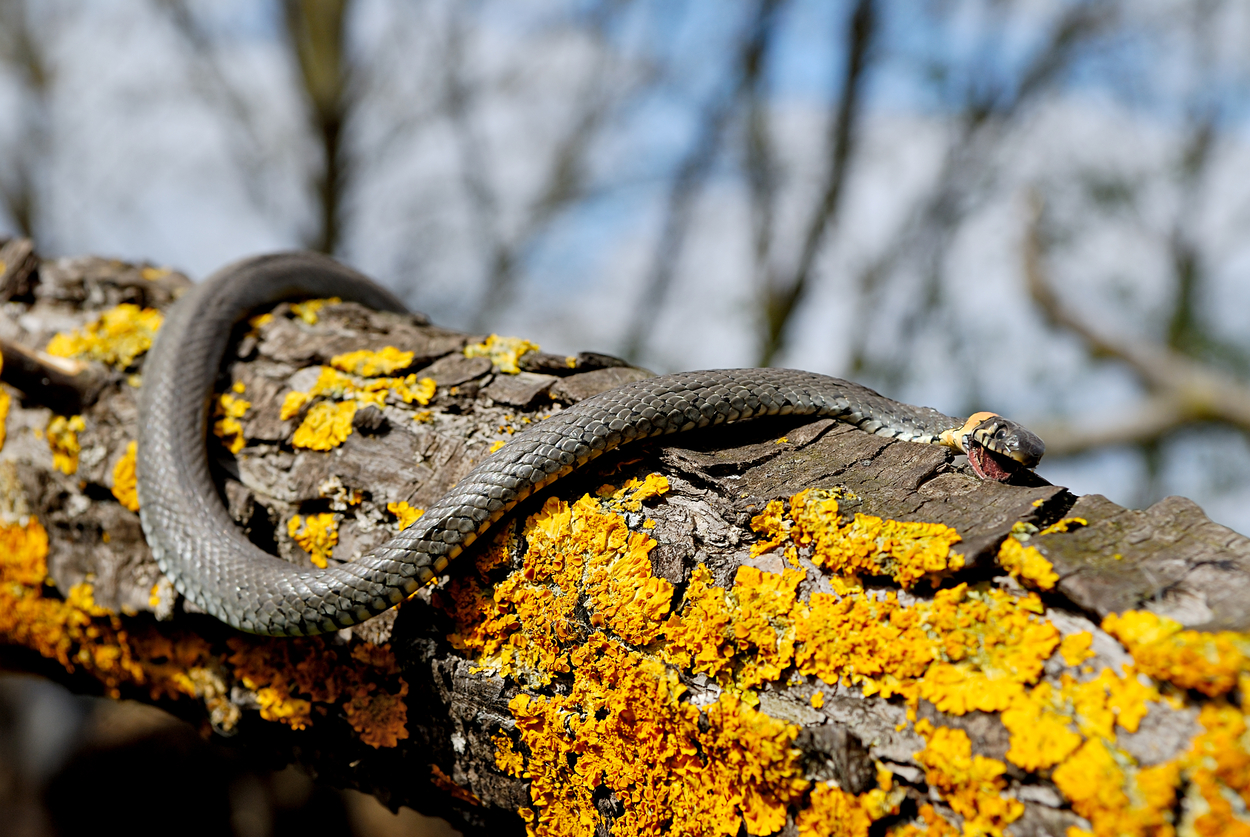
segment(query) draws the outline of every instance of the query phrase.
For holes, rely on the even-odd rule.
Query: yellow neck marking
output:
[[[968,418],[961,428],[944,430],[940,437],[941,444],[967,454],[963,442],[964,438],[976,427],[989,418],[997,417],[999,414],[991,412],[977,412]]]

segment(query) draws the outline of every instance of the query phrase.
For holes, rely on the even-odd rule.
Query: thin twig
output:
[[[1068,455],[1108,445],[1153,443],[1182,425],[1200,421],[1220,422],[1250,432],[1250,388],[1234,377],[1184,355],[1164,345],[1121,336],[1104,335],[1065,305],[1054,291],[1044,268],[1040,230],[1042,214],[1042,201],[1036,196],[1032,197],[1033,213],[1024,245],[1024,270],[1030,297],[1051,324],[1079,336],[1093,355],[1125,362],[1149,391],[1145,402],[1119,414],[1034,428],[1045,440],[1051,455]]]
[[[678,166],[669,193],[664,224],[652,261],[652,265],[624,340],[623,356],[637,362],[670,292],[677,265],[691,224],[694,207],[721,149],[725,127],[736,112],[762,70],[772,38],[773,24],[785,0],[759,0],[737,62],[737,78],[729,94],[718,93],[704,109],[698,135],[686,156]]]
[[[764,289],[764,331],[759,366],[769,366],[783,346],[784,333],[798,305],[808,290],[815,260],[830,229],[835,223],[852,149],[854,130],[857,124],[868,48],[872,40],[875,21],[872,0],[859,0],[851,19],[846,46],[846,61],[838,107],[831,117],[828,130],[829,165],[821,195],[809,219],[798,263],[788,282],[771,275]]]

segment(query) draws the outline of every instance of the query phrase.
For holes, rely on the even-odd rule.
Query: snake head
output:
[[[1005,482],[1022,469],[1035,467],[1043,456],[1045,449],[1044,441],[1018,423],[993,413],[977,413],[968,419],[964,426],[951,434],[956,447],[967,455],[975,473],[983,479]]]

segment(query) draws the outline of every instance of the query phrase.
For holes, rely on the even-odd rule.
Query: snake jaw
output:
[[[979,412],[970,417],[961,428],[943,431],[941,442],[966,454],[974,471],[980,478],[1002,482],[1010,479],[1021,470],[1035,467],[1044,454],[1045,446],[1041,439],[1018,423],[989,412]]]

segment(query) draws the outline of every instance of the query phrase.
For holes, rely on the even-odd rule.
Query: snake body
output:
[[[527,429],[476,467],[411,526],[357,561],[326,569],[302,570],[257,548],[238,530],[221,500],[210,473],[206,439],[211,396],[233,327],[255,309],[289,299],[335,296],[382,310],[405,311],[398,299],[363,276],[326,257],[304,252],[259,257],[230,265],[191,289],[171,308],[145,363],[141,392],[137,473],[142,529],[160,568],[187,599],[224,622],[248,632],[273,635],[304,635],[342,629],[389,609],[429,581],[521,500],[591,460],[623,444],[659,435],[777,415],[835,417],[875,434],[911,441],[964,447],[975,440],[1031,468],[1041,454],[1041,441],[1019,426],[989,413],[966,421],[891,400],[861,385],[817,374],[788,369],[734,369],[678,373],[635,382],[588,398]]]

